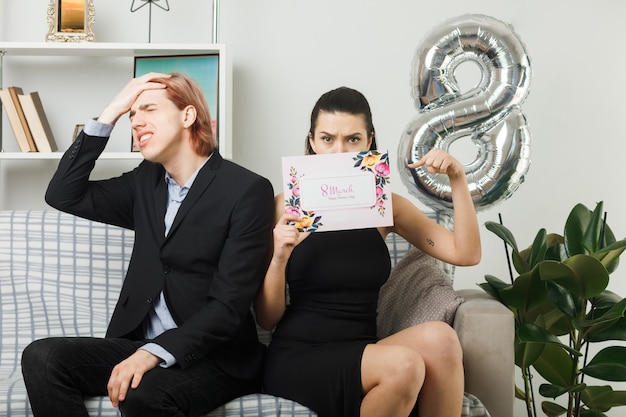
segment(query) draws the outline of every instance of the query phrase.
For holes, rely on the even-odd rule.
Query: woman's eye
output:
[[[324,136],[320,139],[324,142],[328,143],[332,141],[332,139],[331,138],[327,136]]]
[[[360,141],[360,138],[358,137],[351,137],[350,139],[349,137],[349,142],[352,143],[356,143]]]

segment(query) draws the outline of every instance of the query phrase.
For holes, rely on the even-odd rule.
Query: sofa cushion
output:
[[[378,304],[378,338],[383,338],[408,327],[428,321],[442,321],[452,324],[456,310],[463,300],[454,290],[450,279],[437,260],[412,246],[393,269],[388,280],[381,289]]]

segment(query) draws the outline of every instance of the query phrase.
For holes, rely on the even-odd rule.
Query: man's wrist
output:
[[[106,123],[103,123],[95,119],[89,119],[85,125],[83,129],[84,133],[90,136],[109,137],[113,129],[114,125]]]
[[[159,345],[155,343],[148,343],[138,348],[148,352],[160,359],[159,365],[166,368],[170,367],[177,363],[175,357],[169,352]]]

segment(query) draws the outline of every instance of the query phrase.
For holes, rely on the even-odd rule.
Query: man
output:
[[[105,338],[48,338],[31,343],[23,352],[22,371],[35,416],[86,416],[83,397],[108,395],[113,405],[120,408],[124,416],[193,416],[203,414],[236,397],[259,390],[263,346],[259,343],[250,309],[251,303],[263,279],[268,260],[273,222],[273,190],[269,181],[221,157],[215,149],[208,106],[199,86],[193,79],[178,73],[168,75],[151,73],[132,80],[117,94],[96,120],[90,120],[62,159],[46,193],[46,201],[55,208],[82,217],[135,230],[134,248],[124,283]],[[129,111],[134,141],[145,159],[135,170],[107,180],[90,181],[89,176],[117,120]]]

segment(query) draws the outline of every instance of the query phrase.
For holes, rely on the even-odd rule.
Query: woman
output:
[[[454,265],[474,265],[480,260],[480,240],[476,216],[462,165],[445,151],[433,150],[409,167],[427,166],[428,171],[447,174],[452,188],[455,231],[451,232],[427,218],[418,208],[401,196],[392,194],[394,225],[390,227],[316,233],[298,232],[294,224],[299,217],[285,213],[283,195],[275,197],[277,224],[274,229],[274,252],[263,286],[255,302],[258,324],[267,329],[276,328],[266,356],[264,387],[268,393],[297,401],[317,412],[321,417],[378,416],[408,416],[414,409],[421,416],[457,417],[461,414],[463,391],[462,351],[456,333],[446,323],[432,322],[417,325],[380,340],[376,339],[376,309],[379,290],[390,273],[390,260],[385,238],[391,232],[397,233],[428,254]],[[342,87],[323,94],[312,111],[310,128],[306,142],[307,154],[320,154],[364,151],[376,148],[375,133],[368,101],[358,91]],[[290,302],[288,307],[285,298],[287,281],[289,285]]]

